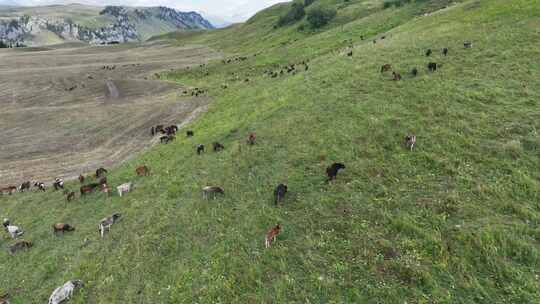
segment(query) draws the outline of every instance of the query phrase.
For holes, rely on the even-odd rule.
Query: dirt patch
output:
[[[150,127],[159,123],[183,125],[205,109],[209,101],[205,96],[196,98],[181,96],[182,86],[174,83],[153,80],[152,75],[159,72],[204,63],[211,59],[218,59],[220,55],[208,48],[200,46],[176,47],[161,42],[150,44],[139,44],[103,47],[85,46],[53,48],[44,52],[0,51],[0,99],[2,107],[0,118],[3,126],[0,131],[0,185],[18,184],[26,180],[38,180],[49,182],[56,177],[72,178],[101,166],[112,167],[150,147],[155,141],[150,135]]]

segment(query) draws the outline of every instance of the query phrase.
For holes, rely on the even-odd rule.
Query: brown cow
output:
[[[150,174],[150,170],[147,166],[143,165],[136,168],[136,174],[139,176],[148,176]]]

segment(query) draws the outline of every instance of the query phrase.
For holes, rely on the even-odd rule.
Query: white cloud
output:
[[[174,8],[185,11],[197,11],[220,17],[229,21],[236,22],[244,21],[260,10],[274,4],[288,1],[286,0],[0,0],[0,5],[12,5],[14,4],[28,6],[32,6],[56,4],[80,3],[88,5],[99,5],[97,6],[112,5],[143,6],[165,6]]]

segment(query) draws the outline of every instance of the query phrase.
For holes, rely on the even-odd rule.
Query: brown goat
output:
[[[277,224],[277,225],[268,231],[265,238],[265,247],[267,248],[271,247],[272,243],[275,242],[277,235],[279,235],[281,232],[281,228],[280,224]]]
[[[256,135],[255,133],[251,133],[250,135],[249,133],[249,136],[247,140],[247,143],[250,145],[254,145],[256,142]]]
[[[136,174],[139,176],[146,176],[150,175],[150,170],[147,166],[143,165],[141,166],[139,166],[136,170]]]
[[[8,250],[11,255],[13,255],[19,251],[26,250],[30,249],[33,245],[32,242],[22,240],[10,246]]]
[[[100,168],[98,169],[97,169],[95,174],[96,178],[99,178],[103,176],[107,173],[109,172],[104,168]]]
[[[68,203],[69,202],[70,202],[74,200],[75,198],[75,194],[76,196],[75,192],[71,191],[73,192],[68,193],[66,198]]]
[[[386,64],[382,66],[381,69],[381,73],[387,72],[391,70],[392,70],[392,68],[391,64]]]
[[[72,226],[68,224],[61,223],[57,223],[52,226],[54,234],[57,234],[61,232],[61,233],[73,231],[75,230],[75,227]]]
[[[417,139],[415,135],[407,135],[405,138],[405,146],[412,151],[416,142]]]
[[[80,191],[81,195],[83,195],[88,194],[94,192],[98,187],[99,189],[100,184],[96,183],[91,183],[93,184],[85,185],[84,185],[80,187]]]

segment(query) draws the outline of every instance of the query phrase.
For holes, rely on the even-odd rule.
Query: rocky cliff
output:
[[[116,6],[108,6],[98,10],[94,7],[87,7],[81,6],[79,11],[75,8],[66,9],[62,6],[57,6],[56,12],[65,12],[52,14],[55,8],[45,7],[48,9],[27,9],[7,8],[0,12],[0,41],[10,45],[20,44],[31,45],[40,45],[65,41],[82,41],[94,44],[119,43],[145,40],[151,36],[180,29],[209,29],[213,28],[212,24],[196,12],[181,12],[167,7],[135,8]]]

